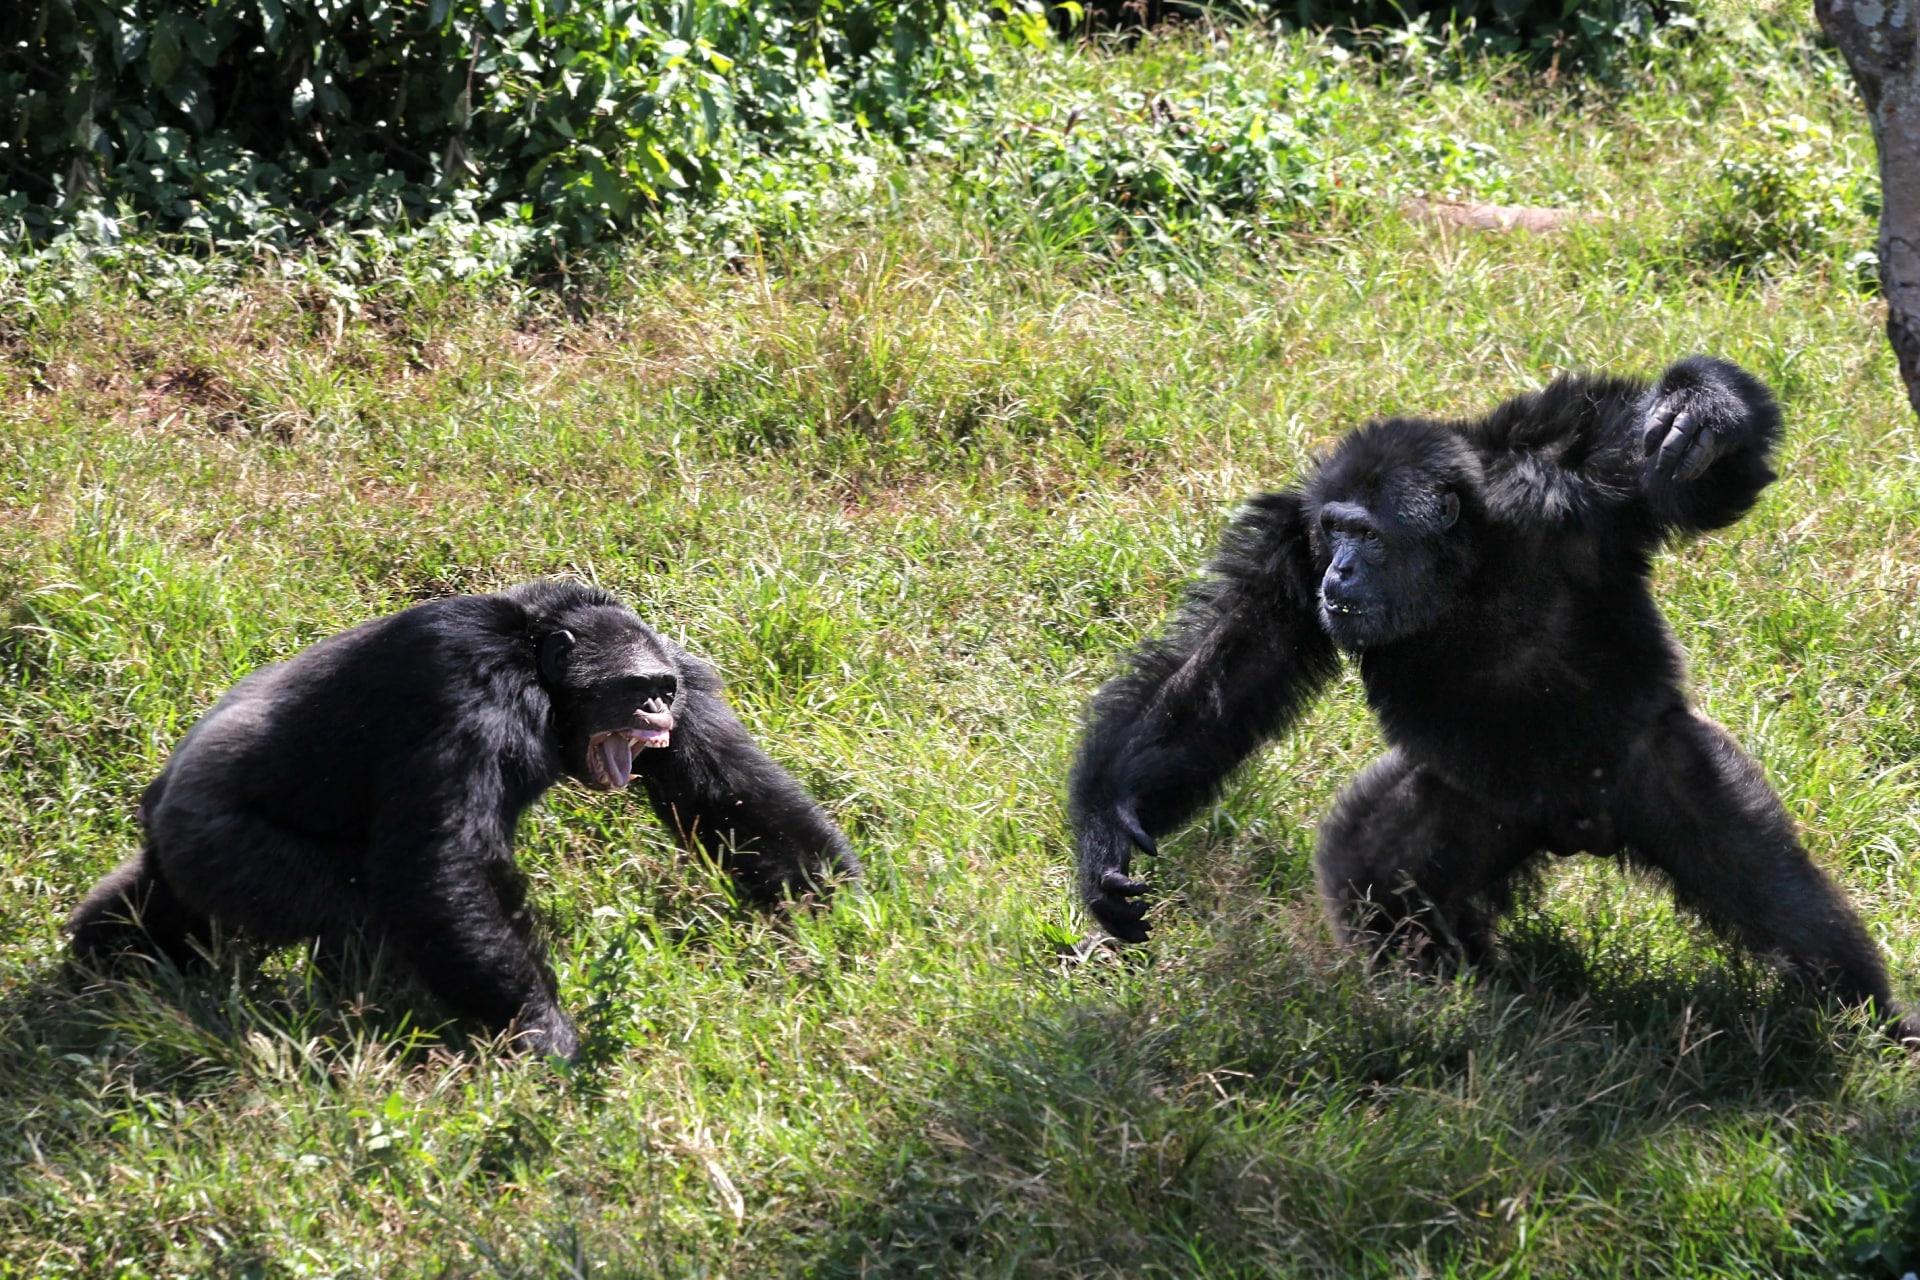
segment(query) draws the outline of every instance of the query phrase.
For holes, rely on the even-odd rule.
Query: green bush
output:
[[[1178,259],[1213,243],[1296,227],[1335,194],[1327,144],[1339,112],[1351,99],[1352,87],[1304,69],[1271,87],[1245,87],[1222,68],[1218,89],[1200,98],[1132,93],[1083,109],[1051,104],[1048,117],[1005,128],[960,181],[964,197],[1000,224],[1020,227],[1047,244]]]
[[[284,240],[327,227],[505,224],[488,242],[499,253],[573,246],[646,225],[683,225],[705,235],[802,221],[828,180],[858,177],[867,134],[908,141],[941,128],[978,71],[981,23],[941,0],[23,0],[0,18],[0,215],[36,240],[69,231],[100,242],[118,239],[125,223],[217,241]]]
[[[1514,171],[1495,147],[1475,140],[1414,126],[1392,148],[1402,179],[1420,187],[1425,195],[1444,200],[1482,200],[1501,202],[1514,200]]]
[[[1873,288],[1875,256],[1860,249],[1873,241],[1872,217],[1878,212],[1879,188],[1872,171],[1842,148],[1828,127],[1798,115],[1763,119],[1737,132],[1729,152],[1721,161],[1694,231],[1692,255],[1716,266],[1764,274],[1780,263],[1826,258],[1840,264],[1865,287]]]
[[[1450,0],[1441,4],[1416,0],[1275,0],[1267,7],[1274,16],[1304,25],[1362,28],[1395,27],[1422,18],[1471,28],[1478,39],[1503,52],[1524,52],[1543,62],[1605,70],[1612,70],[1622,51],[1642,43],[1665,25],[1692,25],[1690,7],[1685,0]]]
[[[1153,25],[1165,18],[1236,12],[1270,18],[1292,26],[1359,31],[1444,27],[1463,37],[1468,47],[1528,55],[1542,65],[1582,69],[1608,76],[1618,73],[1623,54],[1646,45],[1661,29],[1694,27],[1691,0],[1333,0],[1054,0],[1054,11],[1070,19],[1061,25]]]

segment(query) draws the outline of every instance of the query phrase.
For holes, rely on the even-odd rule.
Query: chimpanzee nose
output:
[[[655,695],[646,699],[640,706],[640,712],[651,715],[658,715],[667,713],[669,709],[669,704],[666,699],[659,695]]]

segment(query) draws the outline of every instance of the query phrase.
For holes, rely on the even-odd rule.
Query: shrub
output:
[[[1728,154],[1721,161],[1693,234],[1693,254],[1715,265],[1765,273],[1774,262],[1827,258],[1843,264],[1867,286],[1874,274],[1873,254],[1858,251],[1872,239],[1871,219],[1878,209],[1879,193],[1874,175],[1839,146],[1830,128],[1794,114],[1762,120],[1739,131]]]
[[[1542,65],[1587,69],[1607,77],[1619,72],[1622,57],[1647,43],[1664,27],[1687,29],[1695,25],[1690,0],[1326,0],[1108,0],[1077,0],[1063,10],[1077,20],[1082,14],[1095,25],[1153,25],[1168,17],[1194,17],[1225,10],[1260,15],[1301,27],[1370,30],[1439,24],[1471,35],[1467,43],[1504,53],[1524,53]]]
[[[1515,172],[1494,147],[1469,138],[1439,133],[1414,125],[1394,146],[1394,164],[1402,180],[1421,188],[1422,193],[1442,200],[1463,200],[1512,201]]]
[[[1422,15],[1472,28],[1479,38],[1501,52],[1526,52],[1539,61],[1590,67],[1604,71],[1612,69],[1622,52],[1644,42],[1664,25],[1692,25],[1686,0],[1452,0],[1442,3],[1403,0],[1274,0],[1269,9],[1275,16],[1308,25],[1332,25],[1352,27],[1391,27]]]
[[[1210,243],[1296,226],[1330,199],[1335,180],[1327,158],[1327,138],[1352,89],[1306,69],[1270,88],[1245,87],[1223,71],[1219,88],[1203,97],[1184,99],[1141,93],[1121,94],[1116,101],[1069,109],[1055,101],[1040,122],[1023,121],[1002,131],[960,184],[967,199],[999,223],[1021,226],[1053,246],[1090,243],[1108,251],[1179,257]]]
[[[96,0],[24,0],[0,18],[0,211],[35,239],[68,230],[99,241],[117,238],[122,220],[216,241],[295,238],[325,225],[396,227],[441,221],[506,223],[515,242],[565,248],[640,226],[682,224],[702,233],[801,221],[830,178],[860,171],[860,144],[869,132],[908,142],[941,124],[977,72],[980,24],[941,0]]]

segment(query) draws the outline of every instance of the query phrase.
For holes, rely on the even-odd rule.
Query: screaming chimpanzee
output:
[[[803,789],[753,743],[725,702],[714,668],[656,633],[605,591],[569,581],[534,581],[497,594],[437,599],[336,635],[244,679],[192,728],[141,800],[145,847],[99,883],[68,921],[75,955],[88,961],[143,942],[184,961],[215,924],[267,945],[372,932],[388,941],[451,1011],[519,1030],[532,1050],[572,1057],[579,1045],[535,938],[512,848],[518,816],[564,775],[605,791],[639,778],[657,815],[686,845],[696,841],[731,872],[745,897],[763,903],[858,874],[845,838]]]
[[[1724,527],[1746,513],[1768,482],[1781,416],[1767,388],[1735,365],[1699,356],[1672,365],[1655,386],[1605,377],[1565,377],[1472,423],[1379,420],[1348,434],[1297,488],[1254,497],[1163,636],[1140,645],[1128,669],[1096,694],[1070,787],[1082,892],[1095,918],[1121,940],[1145,939],[1143,884],[1128,875],[1132,852],[1186,821],[1257,746],[1286,727],[1350,654],[1391,750],[1349,786],[1320,832],[1317,869],[1322,896],[1345,941],[1472,959],[1486,952],[1494,923],[1540,853],[1616,855],[1665,877],[1680,901],[1749,949],[1778,955],[1841,999],[1896,1017],[1885,969],[1854,911],[1798,844],[1788,817],[1756,766],[1720,728],[1690,710],[1682,689],[1682,660],[1647,587],[1651,558],[1665,539]]]

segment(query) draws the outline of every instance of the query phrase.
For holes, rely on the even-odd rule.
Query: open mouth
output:
[[[651,748],[666,748],[670,743],[671,719],[663,717],[665,725],[650,725],[642,728],[624,729],[593,735],[589,740],[586,755],[587,770],[594,785],[609,790],[624,789],[632,779],[634,754],[639,751]]]

